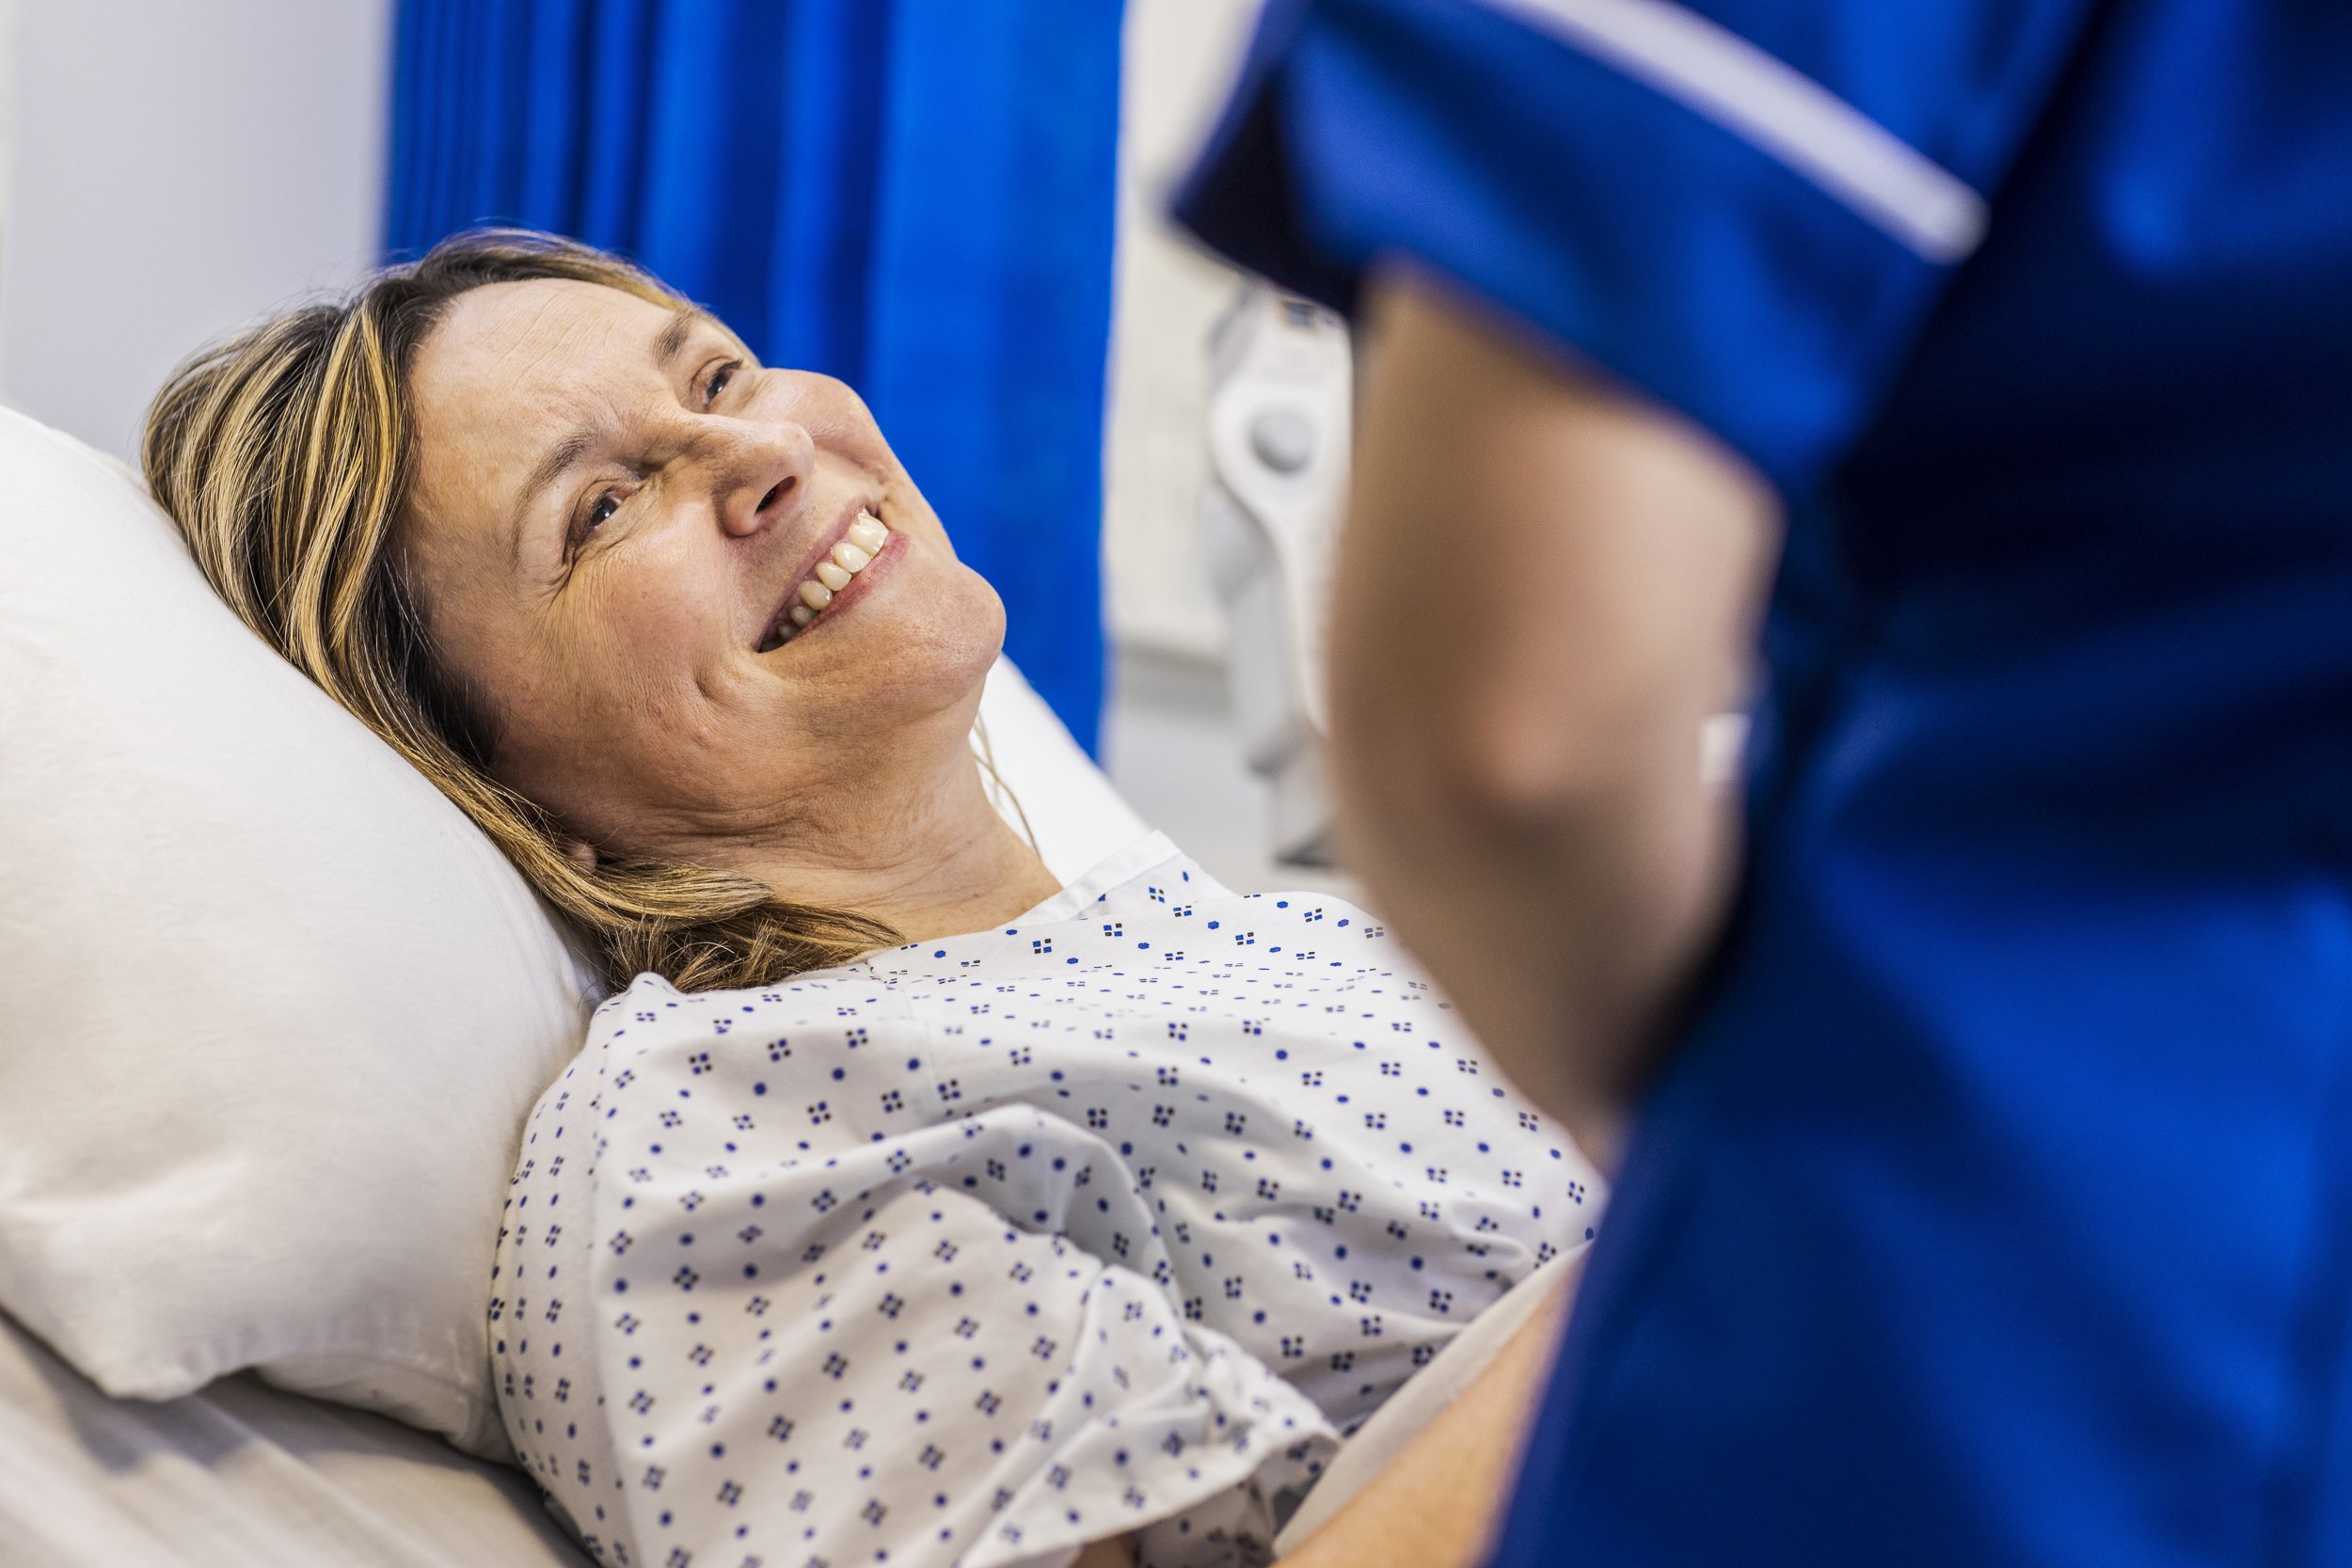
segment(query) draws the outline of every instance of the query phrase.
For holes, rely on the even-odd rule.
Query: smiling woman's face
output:
[[[962,564],[857,395],[832,377],[761,367],[718,323],[595,284],[549,280],[487,285],[458,295],[421,346],[411,374],[415,464],[399,541],[405,573],[442,659],[477,696],[495,735],[493,771],[601,850],[729,862],[729,845],[824,832],[865,792],[961,755],[983,678],[1002,641],[1002,608],[989,585]],[[825,606],[787,637],[792,605]]]

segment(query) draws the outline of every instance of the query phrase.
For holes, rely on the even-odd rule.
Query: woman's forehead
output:
[[[519,385],[570,386],[601,362],[614,368],[646,359],[646,346],[677,314],[672,309],[603,285],[570,279],[536,279],[484,285],[457,296],[420,347],[414,375],[418,394],[427,401],[492,389],[506,392]]]
[[[528,476],[546,451],[574,431],[608,425],[653,369],[646,345],[676,313],[617,290],[569,279],[488,284],[459,295],[421,345],[408,380],[415,450],[414,479],[405,532],[415,555],[446,562],[470,578],[487,562],[483,554],[515,532],[513,516]]]
[[[464,492],[500,506],[512,500],[503,491],[534,465],[545,448],[572,432],[609,422],[617,409],[655,390],[661,376],[652,346],[680,312],[601,285],[564,279],[485,285],[459,296],[421,346],[410,379],[420,483],[428,493],[453,480]]]

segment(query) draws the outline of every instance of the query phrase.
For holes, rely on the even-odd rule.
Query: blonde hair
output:
[[[183,533],[208,580],[244,622],[418,768],[495,841],[526,879],[588,938],[607,979],[616,985],[649,969],[686,990],[756,986],[898,942],[889,926],[861,914],[794,902],[743,874],[639,857],[576,863],[555,817],[489,772],[496,743],[487,703],[437,656],[392,542],[412,467],[414,438],[406,379],[418,347],[457,295],[488,283],[563,278],[606,285],[669,309],[685,301],[629,262],[574,241],[522,230],[480,230],[447,239],[416,262],[381,271],[343,302],[298,308],[199,353],[171,374],[149,411],[140,455],[151,493]]]

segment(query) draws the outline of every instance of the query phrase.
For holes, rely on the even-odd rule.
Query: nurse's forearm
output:
[[[1467,1568],[1482,1560],[1506,1507],[1525,1442],[1548,1383],[1559,1338],[1582,1264],[1564,1268],[1550,1288],[1550,1300],[1529,1318],[1480,1373],[1366,1485],[1295,1551],[1279,1560],[1285,1568]]]
[[[1072,1563],[1070,1568],[1134,1568],[1136,1558],[1132,1537],[1123,1535],[1095,1541],[1088,1544]]]
[[[1737,700],[1778,515],[1771,491],[1741,461],[1692,426],[1549,357],[1408,277],[1375,281],[1354,491],[1341,551],[1332,631],[1333,748],[1344,847],[1380,908],[1517,1082],[1605,1159],[1625,1106],[1651,1068],[1661,1028],[1721,917],[1736,860],[1736,819],[1697,766],[1701,722]]]

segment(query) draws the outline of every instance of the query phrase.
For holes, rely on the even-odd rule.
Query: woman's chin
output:
[[[976,707],[987,675],[1001,652],[1006,623],[1001,600],[986,580],[958,562],[940,574],[901,573],[829,626],[830,611],[812,624],[808,631],[763,657],[796,678],[840,689],[868,716],[916,720],[967,703]]]
[[[977,573],[959,563],[955,571],[962,578],[954,607],[945,604],[930,629],[929,657],[924,660],[936,691],[947,699],[968,697],[976,706],[987,675],[1001,654],[1006,627],[1004,606],[993,587]]]

